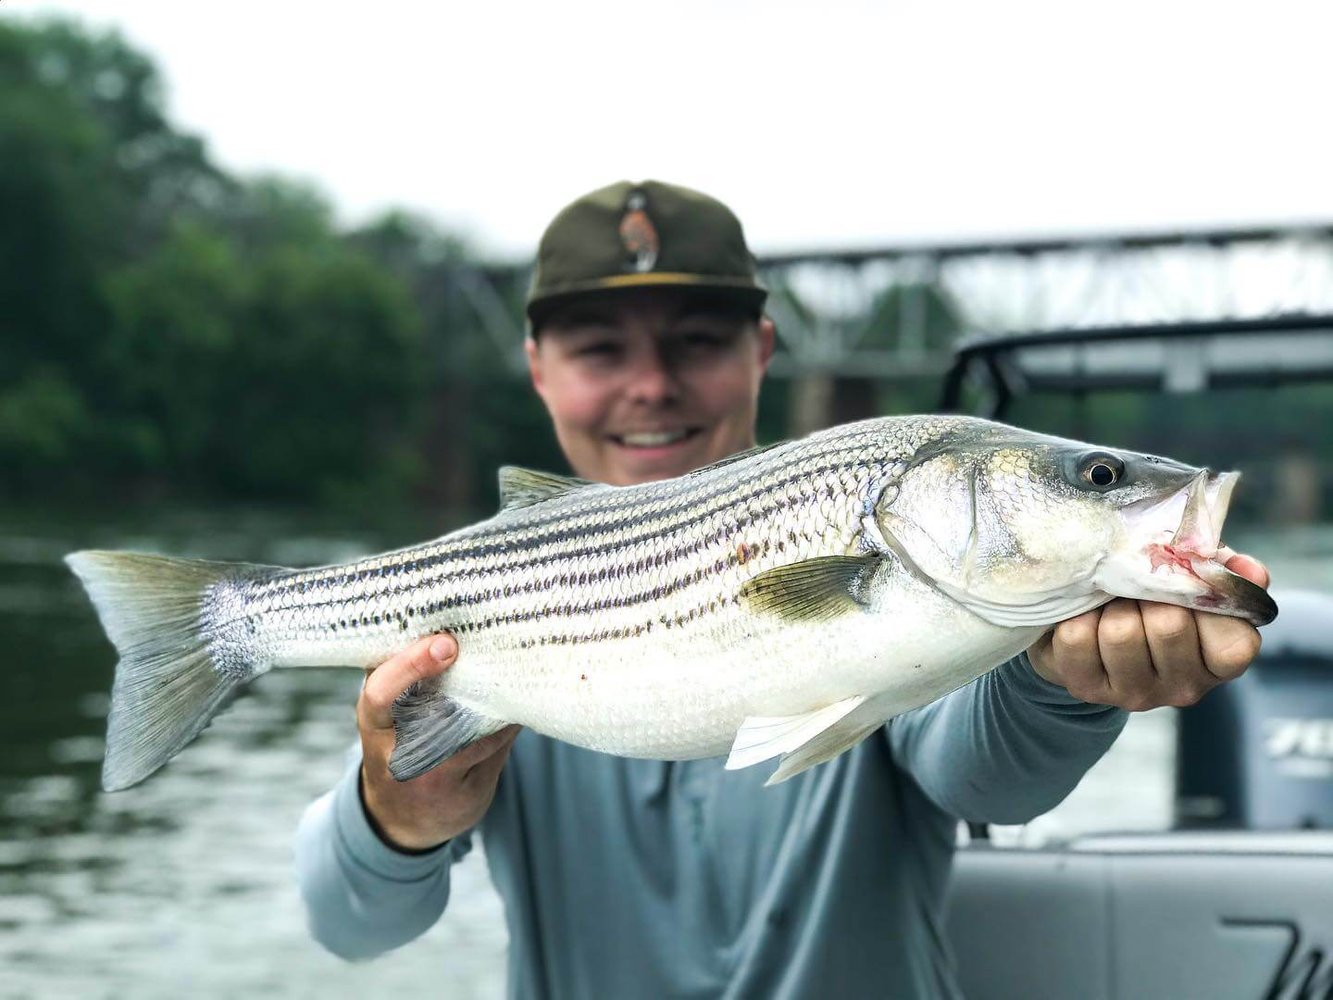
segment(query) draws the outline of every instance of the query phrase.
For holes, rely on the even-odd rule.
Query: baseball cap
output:
[[[580,197],[558,213],[541,238],[526,310],[533,330],[556,308],[573,298],[624,288],[662,286],[690,287],[715,294],[759,314],[768,291],[757,281],[754,258],[746,244],[740,221],[725,204],[701,192],[653,180],[638,182],[621,181]]]

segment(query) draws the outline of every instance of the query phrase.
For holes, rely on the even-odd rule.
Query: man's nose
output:
[[[673,401],[679,396],[678,381],[668,359],[658,351],[644,351],[635,356],[631,367],[629,382],[629,395],[636,402],[658,404]]]

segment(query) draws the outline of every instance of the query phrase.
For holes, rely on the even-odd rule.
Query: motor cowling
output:
[[[1177,826],[1187,828],[1296,829],[1333,829],[1333,595],[1309,591],[1286,591],[1273,594],[1281,611],[1277,620],[1262,630],[1263,644],[1259,658],[1241,678],[1213,690],[1196,705],[1178,714],[1175,812]]]

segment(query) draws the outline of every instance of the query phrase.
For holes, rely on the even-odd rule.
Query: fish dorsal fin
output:
[[[518,509],[592,485],[590,481],[517,466],[504,466],[499,469],[498,476],[501,510]]]
[[[747,717],[738,731],[725,767],[728,771],[743,768],[781,755],[793,753],[838,723],[866,700],[865,696],[856,695],[827,706],[797,715],[768,717],[758,716]]]
[[[754,457],[788,443],[786,440],[762,445],[758,445],[735,453],[695,470],[687,475],[696,475]]]
[[[852,611],[864,610],[865,581],[883,557],[876,554],[855,556],[833,556],[819,557],[767,570],[745,583],[740,590],[741,599],[754,611],[775,613],[790,621],[824,621]]]

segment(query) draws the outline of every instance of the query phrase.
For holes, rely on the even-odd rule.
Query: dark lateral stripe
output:
[[[422,574],[409,589],[500,572],[515,572],[548,562],[573,560],[591,555],[604,555],[638,545],[652,538],[687,529],[739,506],[745,507],[763,495],[785,491],[790,486],[806,481],[818,484],[831,493],[834,485],[825,480],[832,473],[853,467],[842,461],[802,470],[728,500],[725,504],[705,505],[710,498],[695,497],[645,520],[642,514],[579,529],[567,527],[547,535],[523,537],[502,527],[494,529],[495,535],[470,550],[445,551],[370,569],[357,569],[362,563],[354,564],[331,576],[270,582],[257,596],[278,599],[333,587],[340,587],[413,573]],[[540,547],[578,541],[585,544],[555,552],[508,560],[502,564],[476,564],[476,560],[500,554],[528,553]],[[353,601],[397,595],[409,587],[405,583],[359,597],[332,598],[326,601],[282,604],[278,607],[317,607],[345,600]],[[643,530],[615,541],[607,536],[634,524]],[[723,493],[736,489],[733,481]],[[565,523],[575,519],[567,513]]]
[[[670,481],[675,492],[649,498],[649,503],[665,499],[678,501],[653,515],[652,521],[644,521],[644,501],[618,492],[606,494],[609,502],[587,507],[571,506],[526,523],[517,530],[502,528],[505,543],[514,543],[513,547],[527,549],[546,544],[557,544],[589,537],[589,530],[569,528],[570,522],[586,518],[594,520],[611,514],[620,515],[616,520],[599,521],[592,530],[602,533],[645,524],[653,529],[641,534],[640,539],[673,530],[673,518],[706,507],[709,512],[754,499],[777,488],[808,478],[820,477],[838,469],[868,464],[853,439],[834,447],[807,451],[796,461],[777,462],[771,452],[757,457],[755,467],[743,478],[735,466],[725,467],[725,476],[715,487],[694,491],[684,488],[684,480]],[[488,531],[484,540],[470,548],[446,549],[448,539],[439,543],[441,550],[436,557],[457,560],[488,556],[511,548],[493,541]],[[755,482],[762,484],[749,492],[732,496],[738,487]],[[779,470],[788,470],[785,478],[770,481],[764,478]],[[556,526],[554,530],[541,535],[540,529]],[[770,470],[760,459],[778,468]],[[694,516],[686,524],[699,520]]]
[[[557,588],[598,586],[619,578],[641,576],[654,569],[667,569],[678,560],[696,555],[719,544],[733,526],[729,525],[690,543],[628,564],[607,564],[593,572],[584,571],[576,575],[568,571],[520,583],[497,583],[485,590],[459,590],[435,600],[395,611],[408,619],[434,616],[453,610],[477,609],[478,621],[486,612],[485,605],[510,598],[547,592]],[[589,614],[658,600],[734,566],[742,559],[733,549],[724,556],[665,580],[659,579],[635,593],[599,599],[591,598],[581,606],[567,603],[561,608],[530,609],[520,618],[505,616],[505,624],[551,615]],[[420,587],[405,587],[349,600],[341,598],[290,606],[282,610],[306,614],[318,610],[344,610],[372,601],[378,603]],[[780,554],[800,541],[792,527],[777,539],[763,538],[746,551],[745,561],[767,554],[773,546]],[[791,505],[784,495],[752,518],[744,518],[736,523],[739,530],[763,521]],[[352,624],[371,624],[362,613],[352,614]],[[327,627],[347,627],[341,615]],[[472,619],[462,618],[460,624],[468,624]],[[560,568],[552,564],[547,571]],[[451,623],[440,627],[457,627]]]
[[[838,428],[762,452],[748,461],[718,467],[702,481],[717,477],[717,485],[692,493],[699,485],[693,474],[657,485],[665,486],[665,496],[682,498],[678,504],[656,514],[652,522],[644,522],[639,512],[646,503],[659,502],[664,494],[630,497],[614,489],[581,499],[577,493],[568,504],[558,502],[519,526],[482,524],[466,527],[428,544],[383,554],[346,566],[302,570],[276,579],[266,586],[261,596],[277,596],[327,584],[343,586],[401,572],[420,572],[446,561],[460,561],[558,542],[592,540],[587,547],[568,551],[570,557],[585,556],[601,550],[598,532],[619,530],[629,525],[649,523],[653,529],[626,542],[641,542],[649,535],[673,530],[672,518],[699,505],[712,503],[734,492],[738,482],[761,481],[776,468],[797,468],[801,477],[846,465],[886,465],[912,460],[922,447],[907,448],[914,427],[924,422],[917,418],[880,418]],[[567,527],[572,520],[597,518],[628,509],[627,517],[576,530]],[[811,470],[804,465],[850,454],[854,462],[837,462]],[[775,485],[769,484],[743,496],[730,497],[728,503],[745,503]],[[369,569],[367,563],[388,559],[389,565]],[[541,536],[542,528],[558,525],[561,530]],[[872,459],[867,462],[866,446],[872,446]],[[497,536],[505,538],[504,546],[494,541]]]
[[[655,625],[669,630],[673,627],[682,628],[731,605],[739,605],[740,599],[738,595],[716,597],[707,603],[695,605],[688,612],[675,616],[662,615],[655,619],[651,618],[622,627],[611,627],[593,631],[559,633],[547,636],[520,640],[517,645],[521,650],[550,646],[583,645],[615,639],[635,637],[651,633]]]
[[[645,530],[624,540],[624,544],[636,544],[681,527],[688,527],[734,504],[748,503],[764,493],[842,467],[838,464],[793,472],[788,478],[733,498],[725,506],[711,503],[735,491],[738,481],[732,481],[711,495],[690,496],[647,521],[639,512],[615,521],[605,521],[582,528],[571,528],[572,521],[595,516],[591,513],[564,511],[547,522],[560,525],[559,531],[538,535],[529,528],[491,527],[479,534],[484,540],[469,547],[450,548],[448,541],[405,550],[403,556],[417,556],[374,568],[365,568],[365,563],[385,558],[379,555],[345,567],[332,568],[332,576],[319,576],[326,571],[303,571],[264,585],[259,596],[280,598],[326,587],[345,587],[403,573],[427,572],[442,564],[464,565],[468,561],[511,552],[526,552],[547,545],[584,542],[584,546],[559,553],[560,559],[573,559],[606,551],[605,535],[636,524]],[[545,555],[529,561],[507,561],[506,569],[520,569],[549,558]],[[426,576],[417,585],[440,580],[441,576]],[[673,522],[673,516],[694,514],[682,523]]]
[[[867,431],[846,435],[831,446],[820,449],[803,448],[795,462],[789,460],[787,450],[760,454],[750,475],[741,478],[734,467],[723,467],[725,475],[714,488],[692,493],[696,485],[683,479],[669,482],[680,502],[654,515],[652,522],[643,521],[644,498],[632,498],[619,491],[609,491],[585,502],[547,512],[520,526],[471,525],[441,540],[360,561],[349,566],[304,571],[272,581],[262,592],[264,596],[283,594],[326,581],[341,587],[398,572],[423,570],[443,561],[459,562],[503,552],[593,538],[588,529],[572,529],[569,522],[585,518],[593,519],[623,512],[622,518],[597,524],[592,532],[613,532],[629,526],[647,524],[652,527],[636,540],[672,529],[672,518],[698,507],[711,505],[735,492],[739,483],[762,481],[770,465],[794,469],[789,477],[727,500],[729,504],[749,501],[765,492],[806,477],[819,476],[848,465],[847,457],[861,459],[853,465],[865,463],[862,448]],[[363,568],[366,563],[401,555],[401,561],[373,569]],[[592,545],[576,554],[588,554],[601,546]],[[540,529],[552,526],[558,529],[542,536]],[[662,497],[653,496],[647,502],[657,502]],[[332,578],[317,575],[333,571]]]
[[[585,617],[662,600],[722,574],[739,563],[741,558],[734,550],[724,558],[718,558],[710,565],[696,567],[692,572],[664,581],[632,594],[595,596],[581,602],[568,601],[562,605],[514,610],[503,615],[461,621],[455,628],[464,632],[482,631],[498,625],[508,625],[555,619]],[[746,561],[766,555],[776,545],[779,551],[785,550],[786,539],[775,543],[765,540],[745,555]],[[550,580],[538,583],[534,581],[504,596],[541,592],[554,585]],[[433,606],[427,605],[420,610],[424,617],[449,609],[448,602],[442,601]],[[483,603],[501,596],[498,590],[482,596],[474,603]],[[659,619],[664,625],[671,618],[684,616],[660,615]],[[692,621],[695,615],[692,611],[689,616]]]
[[[815,489],[795,501],[789,500],[784,488],[763,491],[771,494],[771,500],[753,514],[748,508],[733,521],[729,519],[701,538],[658,551],[630,563],[606,562],[594,572],[584,571],[577,576],[568,572],[520,585],[497,586],[487,591],[463,589],[461,583],[481,577],[511,575],[516,571],[536,566],[556,569],[578,558],[578,553],[562,553],[501,564],[462,566],[445,564],[436,576],[411,582],[404,578],[385,589],[357,597],[332,596],[325,600],[294,603],[283,608],[303,612],[389,600],[436,585],[452,586],[453,593],[428,605],[411,608],[412,614],[434,614],[452,608],[468,607],[520,593],[532,593],[551,588],[594,585],[629,576],[637,576],[653,569],[667,570],[680,560],[689,558],[718,543],[728,534],[760,524],[790,507],[796,508],[816,502],[822,494],[835,495],[831,484],[812,477],[810,484]],[[606,540],[598,549],[599,553],[608,556],[620,548],[639,544],[645,537],[616,544]],[[682,527],[690,527],[714,513],[726,513],[726,507],[693,519]],[[796,541],[794,537],[778,539],[784,550],[788,541]],[[650,531],[648,537],[666,534]],[[646,590],[643,599],[653,599]],[[747,502],[762,494],[753,494]]]

